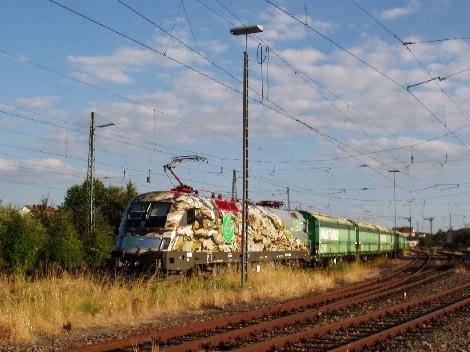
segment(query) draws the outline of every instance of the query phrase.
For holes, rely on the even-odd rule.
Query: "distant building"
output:
[[[40,204],[39,205],[33,204],[28,204],[19,209],[19,213],[22,215],[32,214],[45,216],[47,217],[51,217],[57,214],[58,210],[52,207],[46,205]]]
[[[393,228],[393,231],[396,231],[402,233],[404,236],[409,237],[414,237],[416,234],[413,227],[396,227],[398,228]]]
[[[416,232],[415,236],[421,239],[422,239],[426,238],[430,236],[429,233],[421,232]]]

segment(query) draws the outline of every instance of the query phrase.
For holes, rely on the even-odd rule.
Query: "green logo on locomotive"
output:
[[[235,233],[234,234],[235,227],[235,223],[234,223],[232,218],[230,215],[226,215],[223,219],[222,226],[222,235],[227,244],[231,244],[233,240]]]

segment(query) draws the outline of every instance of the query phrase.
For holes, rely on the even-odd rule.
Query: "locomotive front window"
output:
[[[166,222],[167,217],[171,204],[168,202],[137,202],[132,204],[128,212],[127,217],[125,224],[125,227],[164,227]]]
[[[148,213],[148,217],[145,222],[145,227],[164,227],[167,219],[167,215],[169,211],[171,203],[166,202],[152,202]]]
[[[150,203],[133,203],[130,208],[128,212],[128,219],[135,219],[140,220],[147,211],[149,204]]]

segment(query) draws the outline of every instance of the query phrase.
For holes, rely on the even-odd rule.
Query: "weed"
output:
[[[81,307],[81,311],[92,316],[94,316],[98,315],[101,311],[101,309],[97,302],[93,301],[86,301],[82,303]]]
[[[111,278],[106,275],[87,272],[70,274],[66,272],[57,273],[52,271],[46,275],[28,279],[22,274],[0,275],[0,340],[8,342],[35,343],[41,336],[46,338],[69,333],[77,333],[79,329],[119,324],[125,327],[166,314],[178,313],[210,307],[220,309],[228,305],[265,300],[273,300],[303,295],[310,292],[322,292],[344,282],[353,282],[365,279],[378,274],[377,266],[361,263],[341,264],[330,268],[317,270],[293,268],[271,265],[263,265],[261,272],[250,272],[249,289],[240,290],[240,276],[237,270],[220,271],[217,276],[209,276],[197,275],[189,278],[183,277],[164,280],[155,276],[150,278],[136,277],[130,284],[126,278]]]

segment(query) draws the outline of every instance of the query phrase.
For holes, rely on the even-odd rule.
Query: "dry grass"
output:
[[[0,343],[15,343],[19,342],[32,343],[41,337],[56,336],[78,328],[98,327],[113,324],[132,325],[144,320],[154,318],[161,314],[169,314],[212,307],[222,308],[227,305],[263,299],[277,299],[301,295],[313,291],[322,291],[345,282],[354,282],[375,276],[379,273],[378,265],[354,263],[349,265],[341,264],[327,270],[310,270],[292,269],[284,267],[264,266],[260,273],[250,273],[250,288],[243,291],[239,288],[239,273],[235,271],[227,271],[213,277],[197,277],[163,280],[156,278],[139,279],[130,284],[123,279],[111,280],[105,277],[97,277],[85,272],[79,275],[61,274],[51,274],[46,277],[33,280],[20,276],[0,276]]]
[[[469,270],[466,268],[464,264],[457,264],[454,269],[454,272],[459,274],[463,274],[468,273]]]

